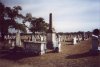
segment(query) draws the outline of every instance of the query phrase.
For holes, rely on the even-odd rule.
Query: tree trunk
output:
[[[3,33],[1,33],[1,42],[5,40],[4,39],[5,34]]]

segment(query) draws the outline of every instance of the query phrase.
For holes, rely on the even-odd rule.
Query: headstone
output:
[[[13,41],[11,46],[14,47],[15,46],[15,42]]]
[[[100,47],[98,47],[98,50],[100,50]]]
[[[52,13],[50,13],[49,18],[49,30],[47,32],[47,49],[53,49],[53,37],[54,39],[53,35],[52,24]]]
[[[11,40],[9,38],[8,43],[11,44]]]
[[[58,37],[57,39],[56,34],[53,34],[53,39],[52,37],[53,42],[52,40],[53,44],[53,48],[55,52],[55,49],[58,49]]]
[[[57,43],[60,41],[58,40],[57,42],[57,38],[56,34],[55,29],[52,28],[52,13],[50,13],[49,18],[49,29],[47,33],[47,49],[51,49],[55,52],[60,52],[61,48],[60,47],[61,43]],[[58,37],[58,39],[59,39],[59,38]]]
[[[32,35],[32,41],[35,42],[36,40],[35,35]]]
[[[43,38],[43,42],[46,42],[46,36],[44,34]]]
[[[96,29],[93,31],[92,38],[92,51],[98,51],[99,41],[99,31],[100,30]]]
[[[61,52],[61,36],[59,34],[57,40],[58,38],[58,49],[59,47],[58,52]]]
[[[44,36],[40,35],[40,41],[43,42],[43,37]]]
[[[82,32],[82,39],[84,42],[85,37],[84,39],[85,34],[86,33]]]
[[[31,42],[24,42],[24,51],[27,53],[35,54],[33,53],[41,55],[45,54],[45,50],[46,48],[45,47],[46,43],[44,42],[39,42],[35,43],[37,42],[33,42],[29,41]]]
[[[79,42],[82,41],[82,38],[80,34],[78,37]]]
[[[99,37],[99,43],[98,50],[100,50],[100,34]]]
[[[92,50],[98,50],[99,41],[98,40],[98,36],[94,35],[92,35]]]
[[[73,38],[73,43],[74,45],[77,44],[77,40],[76,36],[74,37]]]
[[[15,46],[21,46],[21,40],[19,30],[16,34],[16,42]]]
[[[46,46],[46,44],[41,42],[41,44],[40,51],[41,49],[40,55],[41,55],[45,54]]]

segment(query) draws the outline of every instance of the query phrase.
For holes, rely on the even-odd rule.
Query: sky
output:
[[[100,0],[0,0],[3,3],[7,6],[13,7],[14,6],[18,6],[18,5],[22,7],[22,9],[21,14],[22,12],[24,16],[27,13],[31,13],[33,17],[43,17],[46,22],[49,23],[49,14],[52,13],[53,21],[53,27],[55,28],[56,32],[70,32],[85,31],[91,31],[96,28],[100,29]]]

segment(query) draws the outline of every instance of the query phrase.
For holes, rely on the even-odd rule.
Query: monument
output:
[[[53,50],[55,52],[61,52],[61,47],[60,38],[59,34],[57,37],[57,35],[54,28],[53,29],[52,18],[52,13],[50,13],[49,18],[49,28],[47,32],[47,44],[46,48],[49,49]]]
[[[47,49],[54,49],[54,44],[56,44],[56,34],[53,28],[52,27],[52,13],[50,13],[49,18],[49,28],[47,32]]]

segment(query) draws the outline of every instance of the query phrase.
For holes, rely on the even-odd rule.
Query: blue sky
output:
[[[100,28],[100,0],[1,0],[1,2],[3,2],[6,6],[10,6],[11,7],[19,5],[22,6],[23,10],[21,11],[23,14],[24,16],[26,13],[30,13],[33,15],[31,16],[38,17],[43,17],[48,24],[49,17],[49,13],[52,13],[53,15],[53,26],[56,30],[58,32],[70,32],[85,31],[91,31],[96,28]]]

